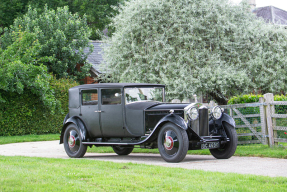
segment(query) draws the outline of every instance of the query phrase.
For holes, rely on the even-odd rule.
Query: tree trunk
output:
[[[208,93],[218,104],[219,105],[227,105],[228,100],[226,100],[223,96],[221,97],[214,93],[214,92],[210,92]]]

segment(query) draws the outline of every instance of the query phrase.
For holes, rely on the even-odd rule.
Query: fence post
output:
[[[277,144],[279,143],[274,140],[279,137],[277,135],[277,130],[274,130],[274,129],[276,125],[276,118],[272,117],[275,113],[275,105],[270,105],[271,112],[272,124],[272,132],[274,141],[274,145],[279,145]],[[272,93],[272,102],[274,101],[274,97]]]
[[[274,101],[274,97],[272,93],[266,93],[268,94],[264,94],[264,98],[266,103],[267,104],[265,113],[266,115],[267,124],[268,136],[269,136],[268,140],[269,142],[268,144],[271,148],[274,144],[274,140],[273,129],[272,117],[271,117],[273,109],[272,111],[270,104],[270,103]]]
[[[262,105],[260,106],[259,107],[260,113],[261,125],[262,141],[262,143],[266,145],[267,143],[268,145],[267,134],[268,132],[266,124],[267,120],[266,122],[266,114],[264,108],[264,106]],[[264,98],[260,97],[262,98],[259,98],[259,103],[264,103]]]

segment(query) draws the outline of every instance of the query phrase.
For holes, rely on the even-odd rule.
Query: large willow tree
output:
[[[280,92],[286,90],[287,35],[286,30],[276,26],[266,24],[251,13],[248,4],[232,5],[226,0],[144,0],[130,0],[120,7],[119,14],[112,19],[112,24],[115,28],[114,34],[105,41],[108,45],[104,48],[105,64],[103,65],[108,81],[131,82],[162,83],[167,85],[167,95],[169,99],[176,98],[190,98],[194,94],[207,94],[211,96],[220,104],[224,104],[229,96],[249,92]]]

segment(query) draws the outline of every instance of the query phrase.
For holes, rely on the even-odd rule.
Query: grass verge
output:
[[[27,142],[42,141],[59,140],[60,136],[60,134],[48,134],[44,135],[33,135],[15,136],[0,136],[0,144],[16,143],[21,142]]]
[[[164,167],[129,163],[119,163],[96,161],[85,159],[63,159],[43,158],[21,157],[8,157],[0,156],[0,191],[166,191],[164,190],[173,191],[237,191],[285,191],[287,187],[287,178],[281,177],[272,178],[272,177],[249,175],[244,175],[232,173],[224,173],[195,170],[190,170],[179,168],[168,168]]]

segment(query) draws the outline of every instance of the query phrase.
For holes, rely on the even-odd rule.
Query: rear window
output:
[[[93,89],[95,90],[83,90],[82,93],[82,105],[97,105],[98,103],[98,93],[97,89]]]

